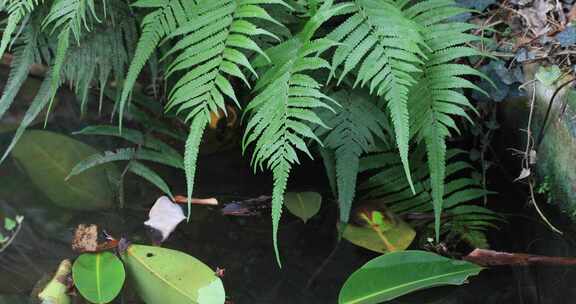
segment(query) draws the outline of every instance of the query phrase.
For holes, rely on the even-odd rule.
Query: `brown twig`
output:
[[[191,200],[191,204],[200,205],[206,205],[215,206],[219,204],[216,198],[208,198],[204,199],[192,198]],[[188,201],[186,196],[180,195],[176,195],[174,198],[174,202],[178,204],[188,204]]]
[[[462,259],[481,266],[524,266],[537,265],[560,266],[576,266],[576,258],[570,257],[556,257],[535,255],[520,253],[511,253],[482,249],[477,248]]]

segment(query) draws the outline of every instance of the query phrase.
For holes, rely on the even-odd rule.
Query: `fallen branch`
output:
[[[216,198],[207,198],[205,199],[191,198],[191,204],[200,205],[209,205],[214,206],[218,205],[218,202]],[[178,204],[186,204],[188,203],[187,196],[177,195],[174,198],[174,202]]]
[[[572,257],[556,257],[535,255],[520,253],[511,253],[482,249],[477,248],[462,259],[481,266],[525,266],[536,265],[559,266],[576,266],[576,258]]]

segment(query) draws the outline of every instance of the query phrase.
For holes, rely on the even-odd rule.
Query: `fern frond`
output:
[[[33,122],[39,114],[46,106],[50,102],[51,98],[51,80],[49,75],[43,81],[39,89],[23,117],[9,145],[5,151],[0,161],[1,164],[10,153],[24,132]]]
[[[329,63],[317,56],[333,44],[325,40],[311,40],[314,30],[324,21],[338,10],[331,6],[331,1],[327,3],[304,27],[303,31],[295,37],[267,51],[271,61],[272,65],[257,83],[255,89],[258,93],[245,109],[249,116],[243,140],[243,149],[253,144],[252,163],[253,167],[261,169],[265,167],[273,173],[274,183],[272,206],[273,237],[274,247],[278,264],[281,265],[277,241],[277,237],[283,202],[283,196],[292,166],[299,163],[297,152],[302,152],[311,157],[311,154],[304,140],[309,139],[320,142],[309,125],[326,126],[313,110],[318,108],[329,107],[325,102],[331,99],[320,91],[321,84],[309,75],[310,72],[323,68],[329,68]]]
[[[141,71],[148,60],[154,52],[161,40],[174,31],[180,25],[184,23],[187,19],[186,12],[190,10],[187,6],[193,6],[192,1],[184,6],[180,0],[152,1],[144,0],[140,0],[131,5],[135,7],[146,8],[154,8],[155,10],[144,17],[141,24],[142,32],[138,41],[135,52],[125,79],[119,103],[119,128],[122,130],[124,111],[131,92]]]
[[[425,42],[421,32],[421,25],[411,19],[409,14],[405,12],[399,3],[389,0],[362,0],[353,2],[352,15],[338,27],[329,34],[328,38],[342,43],[336,50],[332,59],[332,73],[334,77],[337,68],[344,67],[339,77],[339,83],[350,71],[356,71],[356,80],[354,85],[369,85],[370,91],[383,96],[393,124],[396,137],[396,141],[402,160],[406,177],[413,188],[408,162],[409,140],[409,124],[408,97],[410,89],[416,82],[414,75],[420,72],[420,67],[425,56],[422,47]]]
[[[428,213],[436,211],[433,202],[433,178],[424,165],[424,154],[428,145],[424,144],[418,146],[415,153],[411,154],[410,162],[415,183],[416,195],[413,195],[406,181],[393,178],[403,173],[402,166],[398,155],[392,151],[382,152],[363,157],[360,162],[360,172],[372,173],[370,177],[362,183],[359,189],[364,193],[364,199],[377,199],[385,204],[386,208],[395,214],[416,213]],[[485,238],[484,229],[495,227],[495,223],[503,221],[502,216],[486,208],[471,203],[492,192],[482,189],[479,181],[468,176],[470,171],[474,169],[471,165],[457,159],[462,151],[452,149],[446,152],[447,165],[445,170],[447,182],[443,185],[445,190],[443,194],[445,217],[441,217],[441,224],[440,235],[458,234],[461,239]],[[436,220],[431,225],[435,230]]]
[[[79,174],[89,169],[99,165],[111,162],[120,161],[143,160],[150,161],[180,169],[184,169],[182,162],[177,159],[169,157],[165,154],[152,150],[140,148],[141,149],[129,148],[122,148],[112,151],[106,151],[103,153],[98,153],[90,156],[76,165],[71,171],[66,179]]]
[[[189,220],[191,213],[191,201],[193,190],[196,168],[197,159],[199,152],[200,143],[205,129],[209,121],[204,115],[201,115],[192,121],[188,137],[185,144],[184,163],[184,168],[186,175],[188,210],[187,218]]]
[[[446,22],[448,18],[467,10],[456,6],[454,2],[446,0],[427,0],[415,5],[410,12],[412,19],[423,26],[423,34],[427,46],[426,53],[426,61],[417,83],[412,89],[409,100],[410,112],[413,122],[411,132],[424,140],[427,151],[435,218],[435,229],[437,238],[440,233],[440,219],[443,206],[446,150],[446,138],[450,136],[450,129],[459,131],[452,116],[460,116],[469,119],[465,111],[466,108],[472,108],[466,97],[459,92],[466,88],[483,91],[464,77],[469,76],[486,77],[469,66],[450,63],[454,60],[480,54],[472,48],[465,45],[482,38],[465,33],[475,26],[456,22]]]
[[[100,21],[96,15],[94,0],[57,0],[54,1],[48,14],[43,21],[43,28],[51,27],[53,32],[58,31],[57,37],[58,41],[53,63],[52,65],[51,86],[52,94],[47,114],[49,113],[52,106],[53,100],[60,83],[62,66],[63,68],[70,45],[70,38],[71,34],[75,38],[76,44],[80,44],[80,38],[83,27],[89,32],[91,28],[87,24],[93,20]]]
[[[36,62],[38,57],[37,52],[36,32],[31,28],[27,28],[23,35],[24,40],[24,44],[15,49],[14,53],[14,57],[11,63],[11,67],[8,79],[4,88],[4,91],[0,100],[0,120],[10,107],[23,84],[28,77],[29,71],[32,65]]]
[[[133,129],[124,128],[121,134],[116,126],[108,125],[92,125],[73,133],[76,135],[87,135],[110,136],[118,137],[135,144],[167,154],[174,158],[182,158],[179,152],[164,142],[150,135],[146,136],[140,131]]]
[[[359,166],[359,161],[361,154],[368,152],[371,146],[376,143],[376,136],[382,141],[388,141],[383,131],[387,128],[387,116],[375,104],[373,98],[357,90],[350,92],[340,91],[331,96],[335,100],[342,106],[334,111],[322,108],[318,112],[319,117],[325,122],[329,129],[318,127],[314,131],[324,144],[322,156],[328,153],[328,159],[324,159],[324,163],[331,162],[327,168],[334,167],[328,172],[330,180],[336,180],[334,187],[338,198],[340,213],[340,221],[344,223],[348,222],[351,206],[355,196],[356,182]]]
[[[135,158],[136,149],[132,148],[122,148],[114,151],[106,151],[102,153],[93,154],[79,163],[74,166],[69,174],[66,178],[67,180],[76,175],[80,174],[85,171],[100,165],[112,162],[119,161],[128,161]]]
[[[7,49],[10,42],[19,24],[28,16],[33,12],[40,2],[43,2],[43,0],[20,0],[18,1],[12,1],[8,4],[6,8],[8,15],[6,27],[4,29],[1,41],[0,42],[0,57],[2,57]]]

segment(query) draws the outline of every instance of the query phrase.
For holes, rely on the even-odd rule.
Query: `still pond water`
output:
[[[194,207],[191,221],[181,225],[163,246],[183,251],[198,258],[211,267],[226,268],[226,274],[223,280],[229,299],[236,304],[305,304],[325,304],[336,303],[339,290],[349,274],[376,255],[343,240],[320,273],[317,270],[335,246],[334,209],[333,202],[323,202],[321,213],[305,224],[285,211],[280,229],[280,244],[284,268],[277,268],[271,241],[271,221],[269,215],[246,217],[223,216],[218,208]],[[161,194],[158,190],[136,177],[127,178],[125,186],[125,209],[120,210],[113,206],[105,210],[85,212],[71,210],[53,203],[39,187],[32,181],[21,163],[9,158],[0,167],[0,215],[10,216],[21,215],[25,217],[22,230],[8,249],[0,253],[0,304],[34,303],[29,300],[36,287],[54,270],[62,259],[74,257],[70,244],[75,226],[82,223],[95,223],[114,236],[125,236],[134,242],[148,244],[149,240],[143,225],[150,207]],[[442,288],[415,294],[397,301],[398,303],[576,303],[576,268],[535,267],[511,269],[503,267],[484,271],[463,288]],[[562,237],[549,232],[526,206],[523,194],[504,182],[491,206],[507,214],[508,223],[490,235],[493,249],[563,256],[576,256],[573,227],[559,215],[553,218],[567,233]],[[247,163],[241,159],[241,152],[234,149],[212,153],[200,157],[196,188],[198,197],[216,197],[222,203],[268,195],[271,188],[270,176],[254,176]],[[307,163],[307,171],[296,171],[289,188],[297,191],[310,190],[327,193],[321,166],[316,163]],[[159,168],[177,194],[185,192],[183,173]],[[75,137],[100,149],[114,147],[118,143],[105,139]],[[79,122],[64,126],[51,124],[48,129],[67,134],[84,126]],[[115,303],[140,303],[128,287]],[[9,131],[0,134],[0,146],[3,152],[12,135]],[[312,283],[308,281],[316,272],[316,278]],[[35,147],[20,147],[27,150]],[[37,158],[34,162],[45,161]]]

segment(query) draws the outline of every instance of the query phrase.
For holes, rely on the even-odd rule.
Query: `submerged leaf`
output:
[[[131,245],[123,255],[123,259],[128,270],[129,276],[143,301],[149,304],[160,304],[164,303],[177,304],[223,304],[225,300],[225,291],[221,281],[210,268],[195,258],[179,251],[158,247],[139,245]]]
[[[306,222],[316,214],[317,214],[320,209],[322,199],[321,195],[315,192],[289,192],[284,195],[284,203],[287,208],[292,214]]]
[[[25,132],[12,152],[12,156],[20,163],[32,181],[53,203],[66,208],[82,210],[90,210],[110,207],[114,201],[113,187],[110,186],[110,177],[120,176],[117,168],[111,165],[102,166],[75,176],[66,181],[65,179],[76,163],[98,152],[95,149],[81,142],[66,136],[47,131],[32,130]]]
[[[402,251],[383,255],[370,261],[352,274],[345,283],[340,292],[338,304],[372,304],[381,303],[418,290],[437,286],[450,285],[462,285],[469,276],[476,275],[484,268],[466,261],[454,260],[428,252],[420,251]]]

